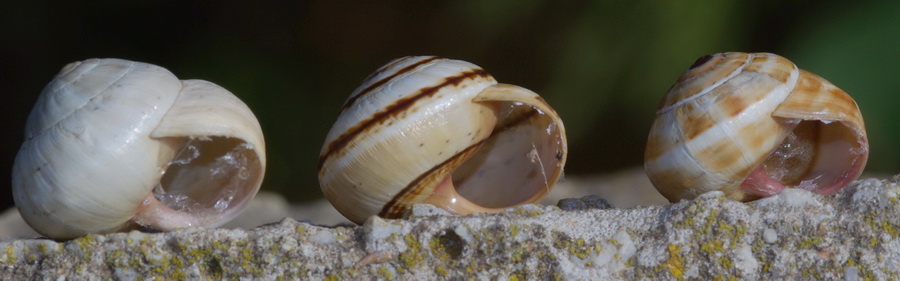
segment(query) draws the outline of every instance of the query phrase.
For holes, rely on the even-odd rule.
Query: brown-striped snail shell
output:
[[[645,169],[652,182],[661,193],[672,202],[693,198],[708,191],[721,190],[730,199],[748,201],[773,195],[788,187],[802,188],[826,195],[833,194],[859,176],[865,165],[869,150],[862,116],[856,103],[849,95],[819,76],[800,69],[790,61],[777,55],[765,53],[720,53],[702,57],[681,75],[662,100],[651,128],[645,153]]]
[[[247,106],[227,90],[204,80],[180,80],[167,70],[156,65],[117,59],[90,59],[67,65],[44,89],[26,122],[25,139],[16,158],[13,171],[13,193],[15,202],[26,222],[39,233],[51,238],[66,239],[92,233],[105,233],[145,226],[165,230],[194,226],[215,227],[233,218],[257,192],[262,181],[266,162],[263,136],[256,118]]]
[[[374,214],[391,219],[401,216],[415,203],[430,203],[456,214],[499,211],[538,200],[551,189],[561,174],[566,159],[567,149],[563,124],[556,112],[537,94],[521,87],[498,83],[482,68],[467,62],[430,56],[409,56],[392,61],[368,77],[348,98],[337,121],[328,134],[320,155],[318,175],[324,196],[346,217],[359,224]]]

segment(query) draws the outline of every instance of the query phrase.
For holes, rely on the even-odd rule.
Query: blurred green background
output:
[[[900,174],[900,125],[900,78],[896,69],[900,64],[900,1],[774,1],[547,1],[525,0],[481,1],[297,1],[289,4],[252,1],[4,1],[0,6],[0,99],[3,134],[0,157],[0,207],[11,206],[10,175],[13,159],[22,140],[25,119],[42,88],[67,63],[94,57],[113,57],[147,62],[166,67],[182,79],[194,78],[212,81],[240,96],[255,112],[264,129],[270,159],[263,189],[281,192],[294,202],[320,197],[315,171],[319,150],[346,97],[372,71],[392,59],[407,55],[434,55],[470,61],[486,69],[502,82],[520,85],[540,93],[563,116],[569,135],[570,158],[565,172],[569,175],[597,174],[641,165],[645,140],[658,101],[680,73],[701,55],[724,51],[763,51],[781,54],[806,69],[823,76],[852,95],[862,109],[870,137],[872,153],[866,170],[871,173]]]

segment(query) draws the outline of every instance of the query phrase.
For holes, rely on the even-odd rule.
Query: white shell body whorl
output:
[[[25,140],[16,158],[13,174],[13,193],[16,204],[27,223],[40,233],[52,238],[67,239],[90,233],[105,233],[131,228],[139,224],[164,230],[193,226],[216,226],[232,218],[257,191],[262,181],[265,164],[265,147],[260,126],[247,106],[225,89],[203,80],[180,80],[167,70],[154,65],[117,59],[92,59],[69,64],[45,87],[26,123]],[[158,185],[185,205],[176,206],[163,194],[153,194]],[[188,146],[199,154],[172,163]],[[219,165],[229,160],[232,164]]]
[[[663,195],[673,202],[683,199],[690,199],[708,191],[721,190],[731,199],[746,201],[776,194],[786,187],[801,187],[825,194],[832,194],[860,175],[867,159],[868,147],[862,116],[855,102],[844,92],[820,77],[800,69],[787,59],[769,53],[721,53],[703,57],[681,75],[660,103],[656,119],[652,126],[645,153],[645,168],[652,182]]]
[[[372,215],[394,218],[403,214],[412,204],[428,202],[460,214],[478,211],[493,211],[538,200],[554,184],[562,170],[566,155],[564,129],[557,115],[537,94],[515,86],[497,83],[486,71],[468,62],[427,56],[406,57],[390,62],[371,75],[349,97],[338,119],[326,138],[320,157],[319,179],[324,194],[340,212],[354,222],[360,223]],[[473,202],[475,206],[464,206],[436,202],[439,196],[454,202]],[[542,161],[528,159],[530,151]],[[443,194],[445,188],[454,195]]]

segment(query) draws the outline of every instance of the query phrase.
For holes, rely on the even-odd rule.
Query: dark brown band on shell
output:
[[[326,151],[320,156],[317,169],[320,170],[326,159],[337,152],[343,149],[357,136],[361,133],[393,117],[400,115],[408,109],[419,100],[423,98],[432,96],[444,87],[457,85],[466,80],[481,77],[491,77],[484,69],[474,69],[469,71],[463,72],[455,76],[445,78],[443,82],[434,86],[420,89],[419,92],[406,98],[400,99],[385,108],[385,110],[375,114],[370,118],[361,122],[344,133],[328,144]]]
[[[347,100],[341,110],[345,110],[353,105],[357,99],[368,94],[373,90],[394,79],[398,76],[415,70],[420,66],[442,58],[438,57],[428,57],[421,60],[396,71],[396,72],[373,83],[358,93]],[[395,62],[386,66],[372,74],[367,80],[382,72],[387,68],[395,64],[406,60],[411,57],[406,57],[402,59],[399,59]]]

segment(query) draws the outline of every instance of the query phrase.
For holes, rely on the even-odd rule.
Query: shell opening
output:
[[[560,129],[546,113],[523,103],[513,102],[500,102],[499,120],[490,137],[478,151],[452,174],[452,180],[458,193],[463,197],[480,206],[490,208],[499,208],[510,207],[530,202],[545,195],[556,181],[562,160]]]
[[[761,179],[751,176],[743,184],[744,188],[766,181],[776,181],[785,187],[792,187],[801,188],[827,195],[833,194],[858,176],[863,168],[868,149],[864,141],[858,139],[857,134],[850,128],[839,122],[812,120],[804,120],[796,124],[795,129],[788,134],[783,143],[770,154],[762,164],[762,168],[767,177]]]
[[[142,206],[155,206],[155,210],[142,211],[134,218],[137,223],[164,229],[175,227],[200,226],[214,227],[231,219],[239,208],[251,199],[255,193],[255,184],[262,175],[262,166],[254,149],[251,145],[239,139],[223,137],[188,137],[183,143],[173,159],[166,164],[162,177],[152,193],[153,198],[147,198]],[[159,222],[165,219],[169,222]]]

